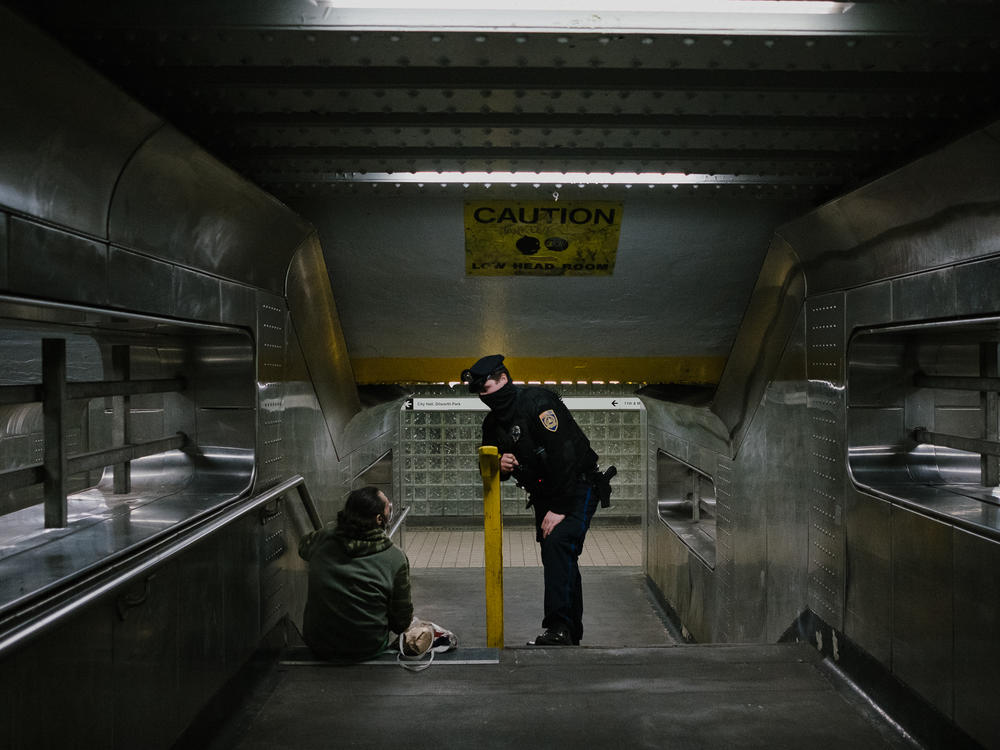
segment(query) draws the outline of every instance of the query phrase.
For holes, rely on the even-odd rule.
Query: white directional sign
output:
[[[416,411],[485,411],[488,409],[478,397],[416,397],[405,402],[403,408]],[[605,411],[628,410],[642,410],[644,406],[638,397],[567,397],[562,400],[570,410],[598,410]]]

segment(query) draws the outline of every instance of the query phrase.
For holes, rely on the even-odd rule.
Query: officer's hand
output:
[[[541,527],[543,538],[547,537],[553,530],[565,517],[565,515],[548,511],[542,520]]]
[[[512,473],[515,467],[520,466],[514,454],[508,453],[503,453],[500,458],[500,470],[505,473],[508,474]]]

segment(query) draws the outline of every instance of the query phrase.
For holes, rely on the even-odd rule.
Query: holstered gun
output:
[[[595,482],[595,487],[600,503],[600,507],[605,508],[610,507],[610,499],[612,492],[610,484],[611,479],[617,474],[617,468],[613,465],[603,472],[597,471],[594,476]]]

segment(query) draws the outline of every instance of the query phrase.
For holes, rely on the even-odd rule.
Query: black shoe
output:
[[[536,637],[534,641],[529,643],[529,645],[544,646],[567,646],[574,645],[571,637],[568,631],[562,628],[549,628],[543,633]]]

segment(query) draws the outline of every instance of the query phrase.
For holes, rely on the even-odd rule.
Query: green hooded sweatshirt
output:
[[[320,658],[362,660],[375,656],[384,650],[392,640],[391,632],[401,633],[409,626],[413,615],[408,561],[404,553],[394,545],[381,528],[364,532],[361,538],[348,537],[341,529],[328,527],[303,537],[299,546],[299,556],[309,562],[308,593],[304,616],[303,636],[306,643]]]

